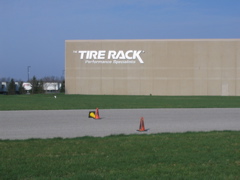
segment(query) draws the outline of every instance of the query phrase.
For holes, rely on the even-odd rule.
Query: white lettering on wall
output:
[[[85,63],[103,63],[110,64],[108,63],[119,64],[125,64],[123,63],[132,64],[137,62],[134,60],[138,60],[141,64],[144,63],[144,62],[141,57],[141,53],[144,53],[144,51],[138,50],[131,50],[125,51],[121,50],[117,51],[113,50],[105,51],[107,50],[103,50],[95,51],[97,50],[85,51],[87,50],[82,51],[78,51],[74,50],[73,53],[77,53],[80,54],[80,58],[81,60],[85,60]],[[119,60],[120,61],[115,61],[115,60]]]

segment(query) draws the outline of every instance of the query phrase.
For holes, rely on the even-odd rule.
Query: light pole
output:
[[[28,83],[29,81],[29,70],[31,66],[27,66],[28,74]]]

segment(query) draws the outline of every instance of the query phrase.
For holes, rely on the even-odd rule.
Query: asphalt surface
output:
[[[0,139],[19,139],[42,138],[42,139],[59,137],[64,138],[69,138],[87,136],[101,137],[118,134],[145,134],[169,132],[207,131],[222,130],[240,130],[240,109],[236,108],[212,108],[210,109],[102,109],[104,110],[99,109],[101,119],[96,120],[88,117],[89,111],[95,111],[94,109],[88,110],[48,110],[44,111],[40,110],[36,111],[0,111]],[[138,132],[141,117],[144,117],[145,128],[149,130],[145,132]]]

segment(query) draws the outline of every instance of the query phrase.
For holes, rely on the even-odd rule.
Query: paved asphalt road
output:
[[[109,109],[99,110],[101,120],[96,120],[88,117],[89,110],[52,110],[44,111],[40,110],[36,111],[0,111],[0,139],[18,139],[41,138],[52,138],[57,137],[68,138],[86,136],[98,136],[102,137],[114,134],[144,134],[170,132],[204,131],[223,130],[240,130],[240,109],[236,108],[230,108],[222,109],[212,108],[210,109]],[[141,132],[135,131],[139,128],[140,118],[144,116],[145,127],[149,131],[145,132]]]

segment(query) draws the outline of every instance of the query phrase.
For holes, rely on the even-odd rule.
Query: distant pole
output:
[[[29,70],[31,66],[29,66],[27,67],[28,73],[28,83],[29,81]]]

